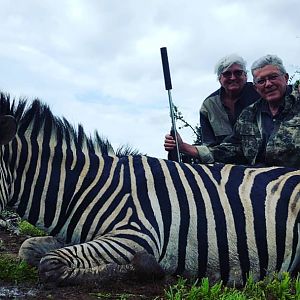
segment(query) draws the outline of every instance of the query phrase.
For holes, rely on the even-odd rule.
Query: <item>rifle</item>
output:
[[[162,47],[161,49],[160,47],[162,63],[164,78],[165,84],[165,88],[168,92],[169,106],[170,110],[170,114],[172,125],[170,133],[173,137],[175,139],[176,147],[174,150],[169,151],[168,155],[168,159],[174,161],[181,162],[181,160],[177,136],[176,124],[174,112],[174,107],[171,94],[172,85],[171,80],[169,65],[167,52],[167,48],[166,47]]]

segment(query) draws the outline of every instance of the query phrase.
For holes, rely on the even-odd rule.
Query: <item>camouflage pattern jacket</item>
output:
[[[219,145],[211,147],[203,146],[197,146],[200,158],[203,163],[209,163],[218,162],[239,164],[254,165],[258,164],[257,157],[262,146],[263,141],[261,131],[261,113],[260,109],[263,99],[259,99],[257,102],[244,109],[236,123],[233,134],[227,138]],[[300,99],[292,94],[285,97],[284,109],[281,113],[279,126],[271,135],[266,145],[264,160],[264,165],[269,166],[284,166],[300,168]]]

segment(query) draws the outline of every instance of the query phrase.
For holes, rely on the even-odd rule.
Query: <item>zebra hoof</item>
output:
[[[40,261],[45,254],[53,250],[58,249],[63,247],[64,245],[55,238],[51,236],[47,236],[43,237],[33,237],[28,239],[24,241],[20,248],[19,253],[19,258],[25,261],[29,264],[38,268]]]
[[[150,280],[161,279],[165,276],[165,272],[163,269],[158,263],[154,256],[148,253],[144,252],[139,252],[134,255],[134,256],[131,262],[134,268],[135,273],[140,279],[147,280],[152,279]]]
[[[41,282],[46,283],[53,283],[57,285],[69,284],[68,283],[66,279],[67,276],[70,272],[68,266],[57,256],[53,256],[51,252],[41,259],[39,266],[39,277]]]

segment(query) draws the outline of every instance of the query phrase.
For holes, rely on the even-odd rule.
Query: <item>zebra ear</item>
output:
[[[17,126],[16,121],[14,117],[9,115],[3,115],[1,116],[0,117],[0,145],[3,145],[8,143],[14,138],[16,134]]]

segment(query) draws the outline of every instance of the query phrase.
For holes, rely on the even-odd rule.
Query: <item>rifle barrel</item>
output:
[[[176,126],[176,122],[174,112],[174,107],[171,94],[172,85],[171,80],[169,65],[167,52],[167,48],[166,47],[162,47],[161,49],[160,47],[161,53],[162,64],[164,77],[165,84],[165,88],[168,92],[169,104],[171,121],[172,123],[171,135],[174,137],[176,145],[176,149],[169,152],[168,157],[171,160],[178,161],[176,162],[181,162],[180,154],[179,149],[177,134]]]

